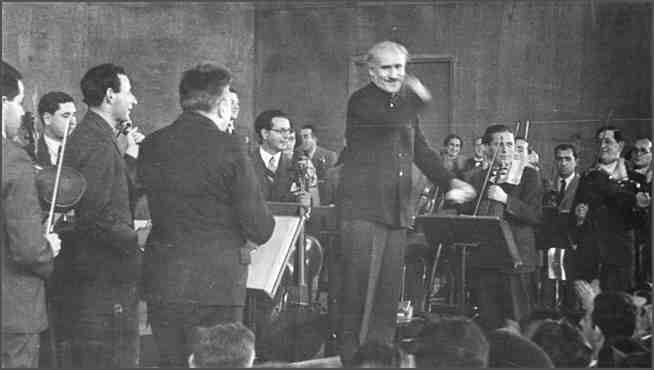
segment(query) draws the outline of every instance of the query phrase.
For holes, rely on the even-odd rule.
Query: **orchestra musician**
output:
[[[21,104],[25,93],[21,74],[12,66],[3,60],[0,70],[2,105],[2,213],[0,220],[2,247],[2,367],[39,367],[39,357],[40,333],[48,327],[48,320],[46,311],[45,282],[53,270],[53,261],[60,249],[60,239],[56,233],[50,233],[42,224],[42,213],[37,194],[34,165],[27,153],[15,143],[24,111]]]
[[[440,156],[428,144],[418,123],[418,114],[431,99],[431,94],[417,78],[405,74],[408,53],[405,47],[395,42],[385,41],[372,46],[367,56],[368,70],[372,82],[350,96],[347,107],[346,136],[347,145],[342,155],[343,160],[342,179],[340,185],[341,243],[344,265],[344,288],[340,306],[343,316],[343,333],[340,352],[342,363],[347,366],[361,343],[371,340],[392,344],[395,336],[397,307],[400,296],[402,269],[406,246],[406,231],[411,221],[413,201],[409,199],[411,191],[411,166],[413,162],[441,189],[450,189],[451,200],[461,202],[475,196],[471,186],[456,178],[444,168]]]
[[[518,320],[530,314],[535,297],[532,278],[538,264],[538,256],[535,246],[534,227],[541,222],[543,189],[539,172],[529,166],[523,166],[520,178],[508,179],[512,166],[519,166],[521,162],[514,159],[514,133],[505,125],[492,125],[486,129],[482,141],[486,148],[486,157],[492,165],[486,170],[479,167],[468,172],[466,178],[479,193],[479,199],[464,206],[464,213],[474,213],[475,203],[479,203],[478,216],[497,216],[507,221],[511,229],[522,264],[505,268],[491,267],[484,266],[484,261],[474,261],[474,253],[471,254],[471,274],[474,278],[470,284],[476,288],[481,325],[490,331],[503,326],[506,319]],[[480,245],[479,248],[500,248],[494,245]],[[484,184],[488,170],[492,173],[488,183]]]
[[[575,279],[582,279],[599,286],[602,290],[629,291],[634,288],[635,258],[635,229],[646,217],[647,209],[650,205],[650,196],[646,189],[647,180],[644,175],[628,169],[624,159],[620,156],[624,146],[624,139],[620,130],[613,126],[603,126],[595,133],[599,151],[597,163],[582,175],[573,206],[574,212],[569,220],[574,226],[574,240],[578,247],[574,260]]]
[[[199,326],[213,326],[220,323],[242,321],[246,295],[246,286],[251,250],[266,242],[273,234],[274,218],[265,200],[241,135],[226,132],[232,116],[231,98],[228,91],[231,78],[229,71],[212,64],[201,64],[183,73],[179,87],[182,114],[171,124],[148,136],[142,144],[139,162],[139,173],[150,202],[153,227],[145,248],[144,267],[144,293],[148,308],[148,317],[158,349],[160,367],[183,367],[196,343],[195,328]]]

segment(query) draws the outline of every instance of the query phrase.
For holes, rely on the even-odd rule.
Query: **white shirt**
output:
[[[44,134],[43,137],[50,157],[50,161],[52,165],[57,165],[57,162],[59,153],[59,149],[61,146],[61,141],[54,139],[53,139],[48,136]]]
[[[265,165],[270,169],[269,166],[272,157],[276,170],[279,166],[279,162],[281,157],[282,152],[279,152],[275,154],[274,155],[267,152],[260,146],[259,148],[259,152],[262,159]]]

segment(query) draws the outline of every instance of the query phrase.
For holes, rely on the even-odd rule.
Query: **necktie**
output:
[[[565,194],[566,181],[563,179],[560,180],[560,185],[559,192],[557,198],[557,203],[560,204]]]
[[[270,157],[270,159],[268,165],[269,170],[275,173],[277,168],[277,164],[275,161],[275,157]]]

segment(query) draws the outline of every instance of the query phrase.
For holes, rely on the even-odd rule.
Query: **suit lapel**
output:
[[[568,185],[565,191],[563,198],[560,203],[558,209],[561,210],[571,210],[572,205],[579,181],[580,176],[576,172],[573,178]],[[557,181],[560,182],[560,178],[557,177]]]

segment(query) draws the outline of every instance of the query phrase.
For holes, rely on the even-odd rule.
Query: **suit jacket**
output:
[[[327,174],[327,170],[335,166],[337,160],[337,156],[336,152],[327,149],[319,146],[317,146],[313,156],[311,159],[313,164],[316,169],[317,175],[319,180],[324,180]]]
[[[239,136],[222,133],[211,120],[195,112],[184,112],[172,124],[149,135],[141,145],[139,157],[139,174],[149,201],[153,225],[146,247],[144,263],[144,293],[148,301],[206,304],[211,305],[244,305],[250,250],[246,245],[246,239],[258,244],[264,244],[272,234],[275,220],[265,201],[251,162]]]
[[[45,140],[44,135],[41,135],[38,140],[36,144],[37,148],[33,158],[36,163],[40,166],[44,167],[52,165],[51,161],[51,157]]]
[[[121,282],[134,283],[140,281],[141,263],[141,252],[137,244],[137,237],[133,227],[133,216],[130,204],[130,188],[125,161],[116,141],[114,132],[107,122],[90,109],[69,138],[64,155],[64,165],[77,169],[85,178],[87,182],[86,192],[75,207],[75,243],[71,247],[72,271],[78,278],[111,282]]]
[[[600,171],[592,167],[581,176],[572,210],[580,203],[588,204],[589,210],[583,224],[577,226],[573,210],[571,214],[570,222],[574,229],[574,237],[579,246],[576,255],[579,263],[575,264],[579,272],[579,278],[591,280],[599,277],[600,268],[601,264],[625,267],[632,266],[634,259],[634,247],[635,237],[634,230],[646,216],[646,210],[636,207],[635,191],[627,189],[633,186],[640,186],[642,192],[646,187],[646,176],[627,169],[628,182],[619,182],[611,180]]]
[[[296,197],[290,191],[293,183],[296,178],[296,173],[294,165],[294,159],[282,154],[279,161],[278,167],[275,173],[269,170],[267,166],[264,162],[259,152],[259,146],[256,149],[250,152],[250,156],[258,182],[260,183],[263,194],[266,201],[281,202],[296,202]]]
[[[429,179],[443,189],[449,189],[449,182],[454,176],[451,172],[445,169],[440,156],[428,145],[418,122],[418,114],[424,105],[416,95],[411,92],[402,93],[392,107],[389,103],[391,95],[371,83],[354,93],[348,101],[346,131],[347,146],[342,154],[344,164],[340,189],[341,214],[344,219],[360,219],[381,223],[396,228],[406,228],[411,225],[415,200],[410,199],[412,187],[412,163],[414,162]]]
[[[53,256],[51,248],[43,235],[45,231],[42,225],[42,211],[38,200],[35,182],[35,169],[32,161],[24,150],[3,137],[2,141],[3,151],[2,202],[2,214],[0,218],[2,233],[2,331],[9,333],[38,333],[46,329],[48,324],[46,312],[44,280],[51,274],[53,267]]]
[[[542,222],[542,209],[543,187],[539,172],[530,167],[525,167],[519,184],[515,185],[504,183],[499,186],[507,193],[508,199],[502,217],[507,221],[512,231],[523,266],[516,271],[522,272],[533,271],[539,263],[538,255],[535,246],[535,237],[534,228]],[[468,172],[470,184],[479,192],[480,192],[487,171],[479,167]],[[472,213],[476,200],[465,204],[463,208],[465,213]],[[483,267],[484,261],[478,261],[475,263]],[[495,246],[480,246],[480,248],[487,248]]]
[[[547,249],[551,247],[562,248],[566,249],[571,247],[571,242],[573,239],[573,233],[570,226],[570,221],[571,213],[575,213],[572,207],[579,183],[580,175],[576,172],[565,190],[562,198],[558,203],[555,208],[548,204],[548,199],[555,199],[558,195],[561,178],[557,176],[554,180],[546,183],[545,188],[543,216],[543,222],[540,229],[540,249]]]

